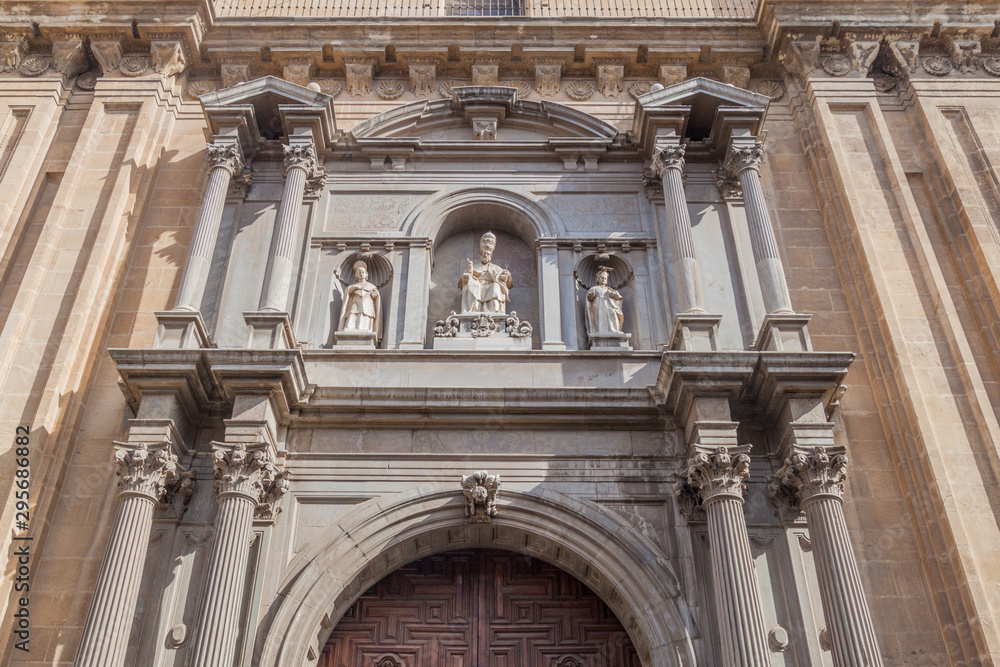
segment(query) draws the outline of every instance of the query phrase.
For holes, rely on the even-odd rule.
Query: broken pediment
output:
[[[673,136],[686,142],[688,159],[700,157],[711,159],[725,152],[733,132],[745,136],[757,136],[763,124],[770,98],[738,87],[701,77],[697,77],[638,97],[633,120],[633,133],[636,142],[644,153],[649,154],[657,137]]]
[[[336,127],[332,99],[329,95],[271,76],[235,84],[228,88],[203,95],[200,98],[212,135],[219,135],[234,127],[240,128],[250,146],[257,146],[263,140],[279,139],[295,134],[297,128],[309,127],[321,153],[331,149],[336,140]]]
[[[387,140],[406,140],[423,148],[439,145],[484,141],[548,144],[549,140],[572,139],[590,140],[602,145],[610,145],[618,131],[614,126],[594,116],[565,105],[547,101],[528,101],[519,99],[515,88],[499,86],[464,86],[455,88],[451,99],[410,103],[375,116],[355,126],[352,133],[360,145]]]

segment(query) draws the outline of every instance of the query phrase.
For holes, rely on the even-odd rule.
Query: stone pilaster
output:
[[[770,663],[759,591],[743,510],[744,481],[749,477],[749,446],[703,445],[696,444],[689,451],[690,456],[678,487],[679,493],[695,495],[704,509],[708,527],[715,604],[717,613],[722,665],[726,667],[767,667]],[[721,431],[720,435],[735,442],[736,423],[722,423],[695,427],[697,431]]]
[[[235,658],[241,611],[254,517],[259,508],[269,508],[270,517],[274,514],[273,505],[288,488],[287,477],[275,463],[267,446],[249,450],[243,442],[233,444],[213,443],[213,456],[216,491],[219,504],[215,534],[202,593],[195,638],[189,665],[193,667],[219,667],[232,665]]]
[[[120,489],[119,504],[109,543],[88,615],[80,647],[74,663],[75,667],[118,667],[124,663],[152,526],[153,514],[157,506],[169,502],[188,476],[179,466],[177,457],[166,443],[151,450],[148,444],[141,443],[116,443],[115,460]]]
[[[288,312],[288,297],[294,264],[294,247],[307,181],[326,178],[317,159],[316,148],[310,135],[291,136],[288,145],[284,146],[285,183],[275,225],[269,276],[262,302],[262,311]]]
[[[805,512],[812,542],[821,597],[834,663],[838,667],[880,667],[882,663],[869,610],[866,602],[857,564],[849,536],[843,510],[843,488],[848,461],[843,447],[833,446],[804,447],[793,445],[789,450],[783,466],[772,478],[772,493]]]

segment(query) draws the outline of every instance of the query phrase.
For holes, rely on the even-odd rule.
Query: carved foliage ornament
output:
[[[230,447],[217,443],[213,443],[213,457],[216,493],[220,496],[227,494],[241,495],[249,498],[256,503],[256,514],[263,518],[273,517],[276,513],[275,505],[280,498],[287,493],[289,487],[288,474],[277,467],[270,452],[262,448],[250,453],[244,443],[238,443]]]
[[[179,466],[177,456],[171,451],[168,443],[164,443],[152,452],[147,443],[116,443],[114,459],[121,492],[140,494],[149,498],[159,505],[163,505],[177,497],[183,504],[193,492],[193,473],[184,470]]]
[[[745,488],[745,481],[749,476],[750,457],[744,451],[731,456],[728,446],[721,446],[709,452],[703,451],[697,453],[689,459],[686,469],[680,474],[681,478],[675,486],[675,491],[679,496],[692,492],[698,495],[703,503],[719,496],[732,496],[742,499]]]
[[[796,451],[785,460],[783,467],[771,477],[770,489],[773,496],[785,495],[793,507],[798,506],[814,497],[822,495],[842,498],[848,460],[842,448],[829,448],[815,447],[811,449]]]
[[[758,170],[764,159],[763,145],[757,144],[753,145],[737,146],[732,146],[726,159],[725,166],[726,171],[734,178],[747,169]]]
[[[214,143],[207,146],[206,159],[211,168],[221,167],[230,172],[231,176],[235,176],[241,173],[245,166],[243,155],[239,145],[235,143]]]
[[[319,166],[314,146],[310,144],[295,143],[283,146],[284,164],[286,172],[293,168],[303,169],[308,173],[312,173],[317,170]]]
[[[497,514],[496,504],[500,486],[500,476],[495,474],[491,475],[486,471],[477,471],[470,475],[463,475],[461,484],[466,501],[466,515],[470,523],[489,523]]]
[[[675,145],[661,145],[656,147],[653,153],[651,168],[653,172],[658,178],[662,178],[668,169],[683,170],[685,162],[684,160],[685,146],[677,144]]]

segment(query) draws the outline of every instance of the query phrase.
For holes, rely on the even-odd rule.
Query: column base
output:
[[[358,349],[368,349],[372,350],[376,349],[376,334],[370,331],[350,330],[345,331],[339,331],[334,333],[337,348]]]
[[[288,313],[269,311],[255,311],[243,313],[247,328],[246,349],[293,349],[299,347],[295,339]]]
[[[761,351],[796,352],[807,352],[812,350],[811,342],[807,327],[812,315],[790,313],[785,314],[769,314],[765,316],[756,340],[751,347],[752,350]]]
[[[597,333],[593,334],[589,334],[590,350],[622,349],[631,351],[633,349],[630,344],[631,334],[625,333]]]
[[[154,312],[158,323],[153,345],[154,349],[201,349],[214,347],[200,313],[196,311],[178,310]]]
[[[722,319],[722,315],[703,313],[681,313],[676,316],[674,327],[668,347],[669,350],[688,351],[718,351],[718,327]]]

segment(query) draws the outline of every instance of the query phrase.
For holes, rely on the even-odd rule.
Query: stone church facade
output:
[[[997,3],[702,0],[653,2],[218,0],[0,0],[0,480],[3,491],[3,664],[94,667],[820,666],[1000,664],[1000,280],[1000,15]]]

